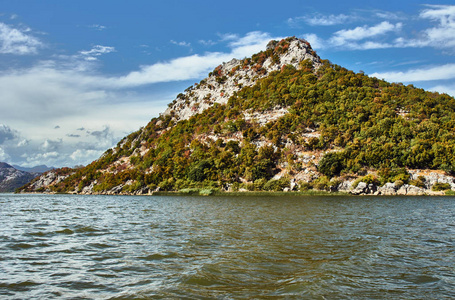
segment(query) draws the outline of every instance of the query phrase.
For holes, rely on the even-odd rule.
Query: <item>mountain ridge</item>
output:
[[[40,174],[38,173],[32,173],[19,170],[8,164],[0,161],[0,192],[4,193],[5,192],[13,192],[17,189],[31,181],[34,178]]]
[[[45,165],[40,165],[32,167],[24,167],[17,165],[13,165],[11,166],[18,170],[27,172],[32,173],[43,173],[56,168],[53,167],[48,167]]]
[[[390,83],[345,69],[319,58],[307,41],[292,37],[278,41],[270,41],[266,50],[242,60],[234,59],[217,67],[207,77],[177,96],[165,112],[144,127],[124,138],[113,148],[106,151],[100,158],[84,168],[76,170],[66,169],[50,171],[21,190],[28,192],[38,191],[92,194],[148,194],[158,190],[173,191],[201,188],[230,191],[243,190],[303,190],[312,189],[349,192],[355,194],[440,194],[455,188],[455,183],[452,176],[455,172],[455,137],[452,120],[455,115],[455,98],[400,84]]]

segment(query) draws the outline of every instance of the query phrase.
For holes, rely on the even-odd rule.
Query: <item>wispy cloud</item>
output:
[[[29,29],[18,29],[4,23],[0,23],[0,54],[11,54],[20,55],[35,54],[39,48],[43,47],[43,43],[37,38],[29,34],[28,35]]]
[[[385,21],[372,27],[367,26],[355,27],[357,28],[346,30],[342,30],[335,32],[334,36],[332,39],[336,42],[343,44],[349,41],[355,41],[373,37],[380,35],[383,35],[389,32],[394,31],[401,29],[402,23],[392,24],[387,21]]]
[[[198,42],[203,45],[206,46],[212,46],[218,43],[212,40],[199,40]]]
[[[89,25],[88,27],[99,31],[103,31],[103,30],[107,29],[107,27],[99,24],[92,24],[94,25]]]
[[[83,59],[90,61],[97,60],[97,56],[98,56],[116,51],[114,47],[98,45],[96,45],[90,50],[86,51],[82,51],[78,52],[85,58]]]
[[[251,55],[264,49],[272,37],[267,33],[257,31],[248,33],[244,36],[240,36],[233,34],[226,35],[222,37],[223,41],[228,42],[231,52],[207,52],[202,55],[197,54],[181,57],[164,62],[160,62],[152,65],[142,66],[140,70],[134,71],[122,77],[107,78],[100,81],[107,85],[120,88],[137,86],[162,82],[166,82],[186,80],[203,77],[216,66],[233,58],[243,58]]]
[[[445,93],[454,97],[455,97],[455,85],[450,86],[446,85],[435,85],[437,86],[430,87],[429,90],[434,91],[440,92],[441,93]]]
[[[373,17],[379,17],[387,20],[375,25],[368,25],[358,26],[352,29],[344,29],[336,31],[328,38],[324,38],[312,33],[308,33],[304,35],[315,41],[319,47],[314,46],[316,49],[331,48],[341,48],[349,50],[365,50],[391,48],[411,48],[432,47],[455,53],[455,5],[427,5],[416,18],[421,22],[428,20],[436,25],[430,25],[419,32],[412,32],[404,33],[410,19],[407,20],[395,13],[385,12],[375,12]],[[319,16],[322,25],[326,19],[329,25],[329,21],[333,16]],[[390,21],[399,19],[403,21],[395,23]],[[338,19],[334,18],[334,22]]]
[[[442,80],[455,79],[455,64],[446,64],[439,66],[434,66],[423,68],[413,69],[405,71],[386,72],[380,73],[374,73],[370,76],[376,77],[380,79],[385,79],[389,81],[396,82],[418,82],[427,81]]]
[[[334,25],[343,24],[352,21],[357,18],[354,16],[349,16],[344,14],[332,15],[328,15],[317,14],[313,15],[309,15],[291,18],[287,20],[288,25],[292,27],[300,27],[302,23],[307,24],[311,26],[330,26]]]
[[[428,19],[433,21],[438,22],[438,26],[431,28],[427,29],[424,33],[426,36],[421,44],[423,45],[425,44],[433,46],[437,48],[448,48],[453,50],[455,46],[455,5],[450,6],[448,5],[430,5],[428,9],[424,10],[419,16],[424,19]]]
[[[343,46],[347,47],[351,49],[372,49],[376,48],[389,47],[384,43],[380,43],[373,41],[367,41],[358,45],[356,42],[370,38],[374,38],[380,36],[382,36],[390,32],[395,32],[399,31],[402,27],[402,23],[391,24],[388,20],[374,26],[360,26],[353,29],[343,30],[338,31],[334,33],[333,37],[329,41],[331,45],[338,46]]]
[[[169,41],[172,43],[172,44],[184,47],[191,47],[191,43],[184,41],[179,42],[172,40]]]

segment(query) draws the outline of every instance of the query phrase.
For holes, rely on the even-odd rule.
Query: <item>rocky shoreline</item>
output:
[[[350,195],[411,195],[415,196],[422,195],[431,195],[438,196],[450,194],[455,191],[455,178],[440,171],[430,170],[408,170],[410,177],[410,182],[420,182],[420,186],[413,185],[409,183],[404,183],[399,181],[393,182],[388,182],[382,185],[375,183],[363,182],[362,178],[358,178],[347,180],[342,180],[335,186],[330,187],[330,189],[306,189],[303,187],[304,181],[297,182],[295,178],[289,179],[289,185],[280,190],[270,191],[266,191],[250,190],[242,187],[236,189],[229,185],[224,188],[187,188],[176,191],[164,191],[159,188],[151,189],[148,187],[143,187],[132,192],[122,190],[128,183],[118,185],[107,191],[94,191],[96,181],[78,191],[72,191],[67,194],[96,195],[145,195],[168,194],[199,194],[203,195],[216,193],[225,194],[246,193],[244,194],[259,193],[308,194],[332,194],[336,193]],[[72,174],[58,175],[53,171],[49,171],[30,185],[29,189],[20,193],[54,193],[50,187],[56,185]]]

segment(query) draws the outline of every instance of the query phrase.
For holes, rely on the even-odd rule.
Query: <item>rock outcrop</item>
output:
[[[300,63],[305,60],[310,61],[316,71],[321,65],[321,61],[311,47],[309,43],[303,40],[295,38],[289,38],[280,42],[273,41],[268,44],[267,50],[284,49],[282,55],[271,56],[267,57],[265,53],[259,54],[251,60],[245,59],[246,60],[233,59],[220,65],[205,79],[186,90],[184,94],[179,94],[175,100],[171,103],[164,113],[164,115],[171,115],[176,121],[188,119],[192,116],[202,112],[211,106],[216,103],[225,104],[232,95],[244,87],[254,85],[258,79],[265,77],[271,72],[280,70],[283,66],[288,65],[298,68]]]

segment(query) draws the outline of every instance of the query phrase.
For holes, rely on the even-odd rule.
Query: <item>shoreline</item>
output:
[[[455,192],[450,190],[446,191],[438,191],[440,192],[431,191],[431,193],[419,194],[355,194],[348,192],[344,192],[336,191],[338,192],[320,191],[317,190],[313,191],[239,191],[221,191],[211,190],[210,192],[206,192],[207,189],[199,189],[201,190],[183,191],[157,191],[149,193],[138,194],[132,193],[119,193],[115,194],[109,193],[68,193],[46,192],[31,192],[9,193],[3,193],[6,194],[11,194],[18,195],[22,194],[31,195],[84,195],[107,196],[199,196],[203,197],[210,196],[230,196],[234,197],[241,196],[271,196],[275,197],[290,196],[337,196],[342,196],[363,197],[368,196],[381,197],[388,196],[397,197],[410,196],[415,197],[428,196],[432,197],[449,196],[455,196]]]

